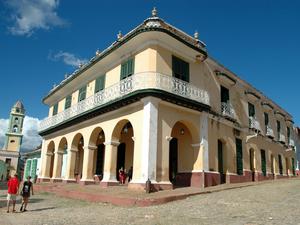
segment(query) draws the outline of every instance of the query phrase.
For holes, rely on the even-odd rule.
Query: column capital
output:
[[[74,148],[71,148],[67,151],[74,152],[78,152],[78,149]]]
[[[86,150],[96,150],[99,148],[97,146],[91,145],[87,145],[89,146],[84,146],[83,149]]]
[[[104,145],[110,145],[117,146],[121,143],[118,141],[111,141],[113,140],[105,142],[104,141]]]
[[[201,145],[201,143],[194,143],[196,144],[192,144],[190,145],[194,148],[202,146]]]
[[[150,102],[157,107],[159,102],[162,100],[160,99],[155,97],[149,96],[148,97],[142,98],[140,101],[144,103],[144,105],[148,104]]]
[[[49,156],[53,156],[53,153],[51,152],[47,152],[46,155]]]
[[[58,151],[60,150],[53,152],[56,154],[62,154],[60,155],[64,154],[64,151]]]

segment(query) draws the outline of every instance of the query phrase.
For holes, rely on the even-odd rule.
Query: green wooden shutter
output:
[[[229,90],[226,88],[222,86],[221,87],[221,102],[224,103],[222,102],[226,103],[229,102]]]
[[[290,141],[290,129],[291,128],[287,127],[287,141],[288,145]]]
[[[189,82],[189,63],[186,62],[174,56],[172,56],[172,70],[173,76],[184,81]]]
[[[83,101],[86,97],[86,84],[85,86],[79,89],[78,102]]]
[[[126,61],[127,62],[122,63],[121,68],[120,80],[124,79],[132,75],[133,73],[134,75],[134,60],[133,58]]]
[[[53,115],[52,113],[53,116],[57,114],[58,112],[58,103],[56,103],[53,107]]]
[[[34,179],[36,175],[37,163],[37,159],[33,159],[32,161],[31,172],[30,174],[33,179]]]
[[[280,136],[281,126],[280,121],[277,120],[277,139],[280,140]]]
[[[26,178],[30,175],[31,165],[31,159],[27,159],[26,164],[24,176],[24,179],[28,179]]]
[[[239,175],[243,175],[243,157],[242,140],[237,138],[236,139],[236,158],[237,174]]]
[[[95,93],[96,93],[104,89],[105,83],[105,74],[101,76],[96,79],[95,88]]]
[[[264,123],[265,121],[265,126],[268,126],[269,122],[269,118],[268,113],[264,113],[264,121],[265,119]]]
[[[65,109],[67,109],[71,107],[72,96],[70,95],[66,97],[65,104]]]
[[[263,175],[266,176],[266,157],[265,150],[261,150],[261,167]]]
[[[249,110],[248,114],[249,112],[249,117],[255,117],[255,106],[253,104],[248,102],[248,112]]]
[[[283,173],[283,171],[282,160],[281,155],[278,155],[278,160],[279,168],[279,172],[282,176]]]

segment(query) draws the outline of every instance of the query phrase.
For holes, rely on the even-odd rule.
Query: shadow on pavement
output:
[[[29,201],[31,203],[37,203],[43,201],[44,201],[44,199],[38,198],[30,198]]]
[[[47,208],[43,208],[30,210],[27,211],[34,212],[35,210],[35,212],[47,210],[54,209],[57,207],[45,207]]]

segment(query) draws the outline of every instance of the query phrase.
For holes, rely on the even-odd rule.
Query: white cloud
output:
[[[61,26],[67,24],[64,20],[58,16],[56,11],[59,5],[59,0],[7,0],[7,5],[11,10],[11,17],[13,21],[13,26],[9,27],[9,31],[14,35],[23,35],[30,36],[35,30],[40,29],[44,29],[48,30],[52,26]]]
[[[5,134],[7,131],[9,120],[7,119],[0,119],[0,148],[1,150],[4,146],[5,140]]]
[[[88,60],[86,59],[81,59],[73,54],[71,53],[61,51],[54,55],[52,55],[51,51],[48,58],[54,61],[57,61],[62,60],[65,64],[69,65],[74,66],[74,67],[79,65],[80,64],[84,64],[88,62]]]
[[[33,149],[40,145],[42,140],[41,136],[38,135],[38,129],[40,122],[41,121],[37,118],[29,117],[30,116],[25,116],[24,120],[23,129],[23,139],[21,147],[22,151],[32,150]]]
[[[21,151],[26,151],[35,149],[35,148],[41,144],[42,139],[38,134],[38,128],[40,121],[38,118],[28,117],[30,116],[25,116],[23,126],[23,138],[21,147]],[[5,134],[7,131],[8,127],[9,119],[0,119],[0,146],[1,150],[4,145],[5,139]]]

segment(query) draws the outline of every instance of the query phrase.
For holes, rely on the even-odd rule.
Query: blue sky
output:
[[[258,0],[248,1],[230,0],[224,1],[220,0],[162,1],[141,0],[121,1],[95,1],[90,0],[80,1],[28,0],[0,0],[0,52],[1,78],[0,99],[0,119],[7,119],[11,107],[19,98],[23,101],[28,116],[39,120],[47,116],[48,107],[44,106],[41,101],[54,84],[58,84],[63,79],[65,74],[73,72],[77,63],[92,58],[97,49],[103,50],[114,41],[119,30],[125,34],[149,16],[153,6],[157,7],[158,15],[169,23],[190,34],[198,30],[201,39],[206,43],[209,54],[238,75],[253,85],[293,115],[296,124],[300,125],[299,85],[300,81],[299,71],[300,33],[300,1],[276,1]]]

